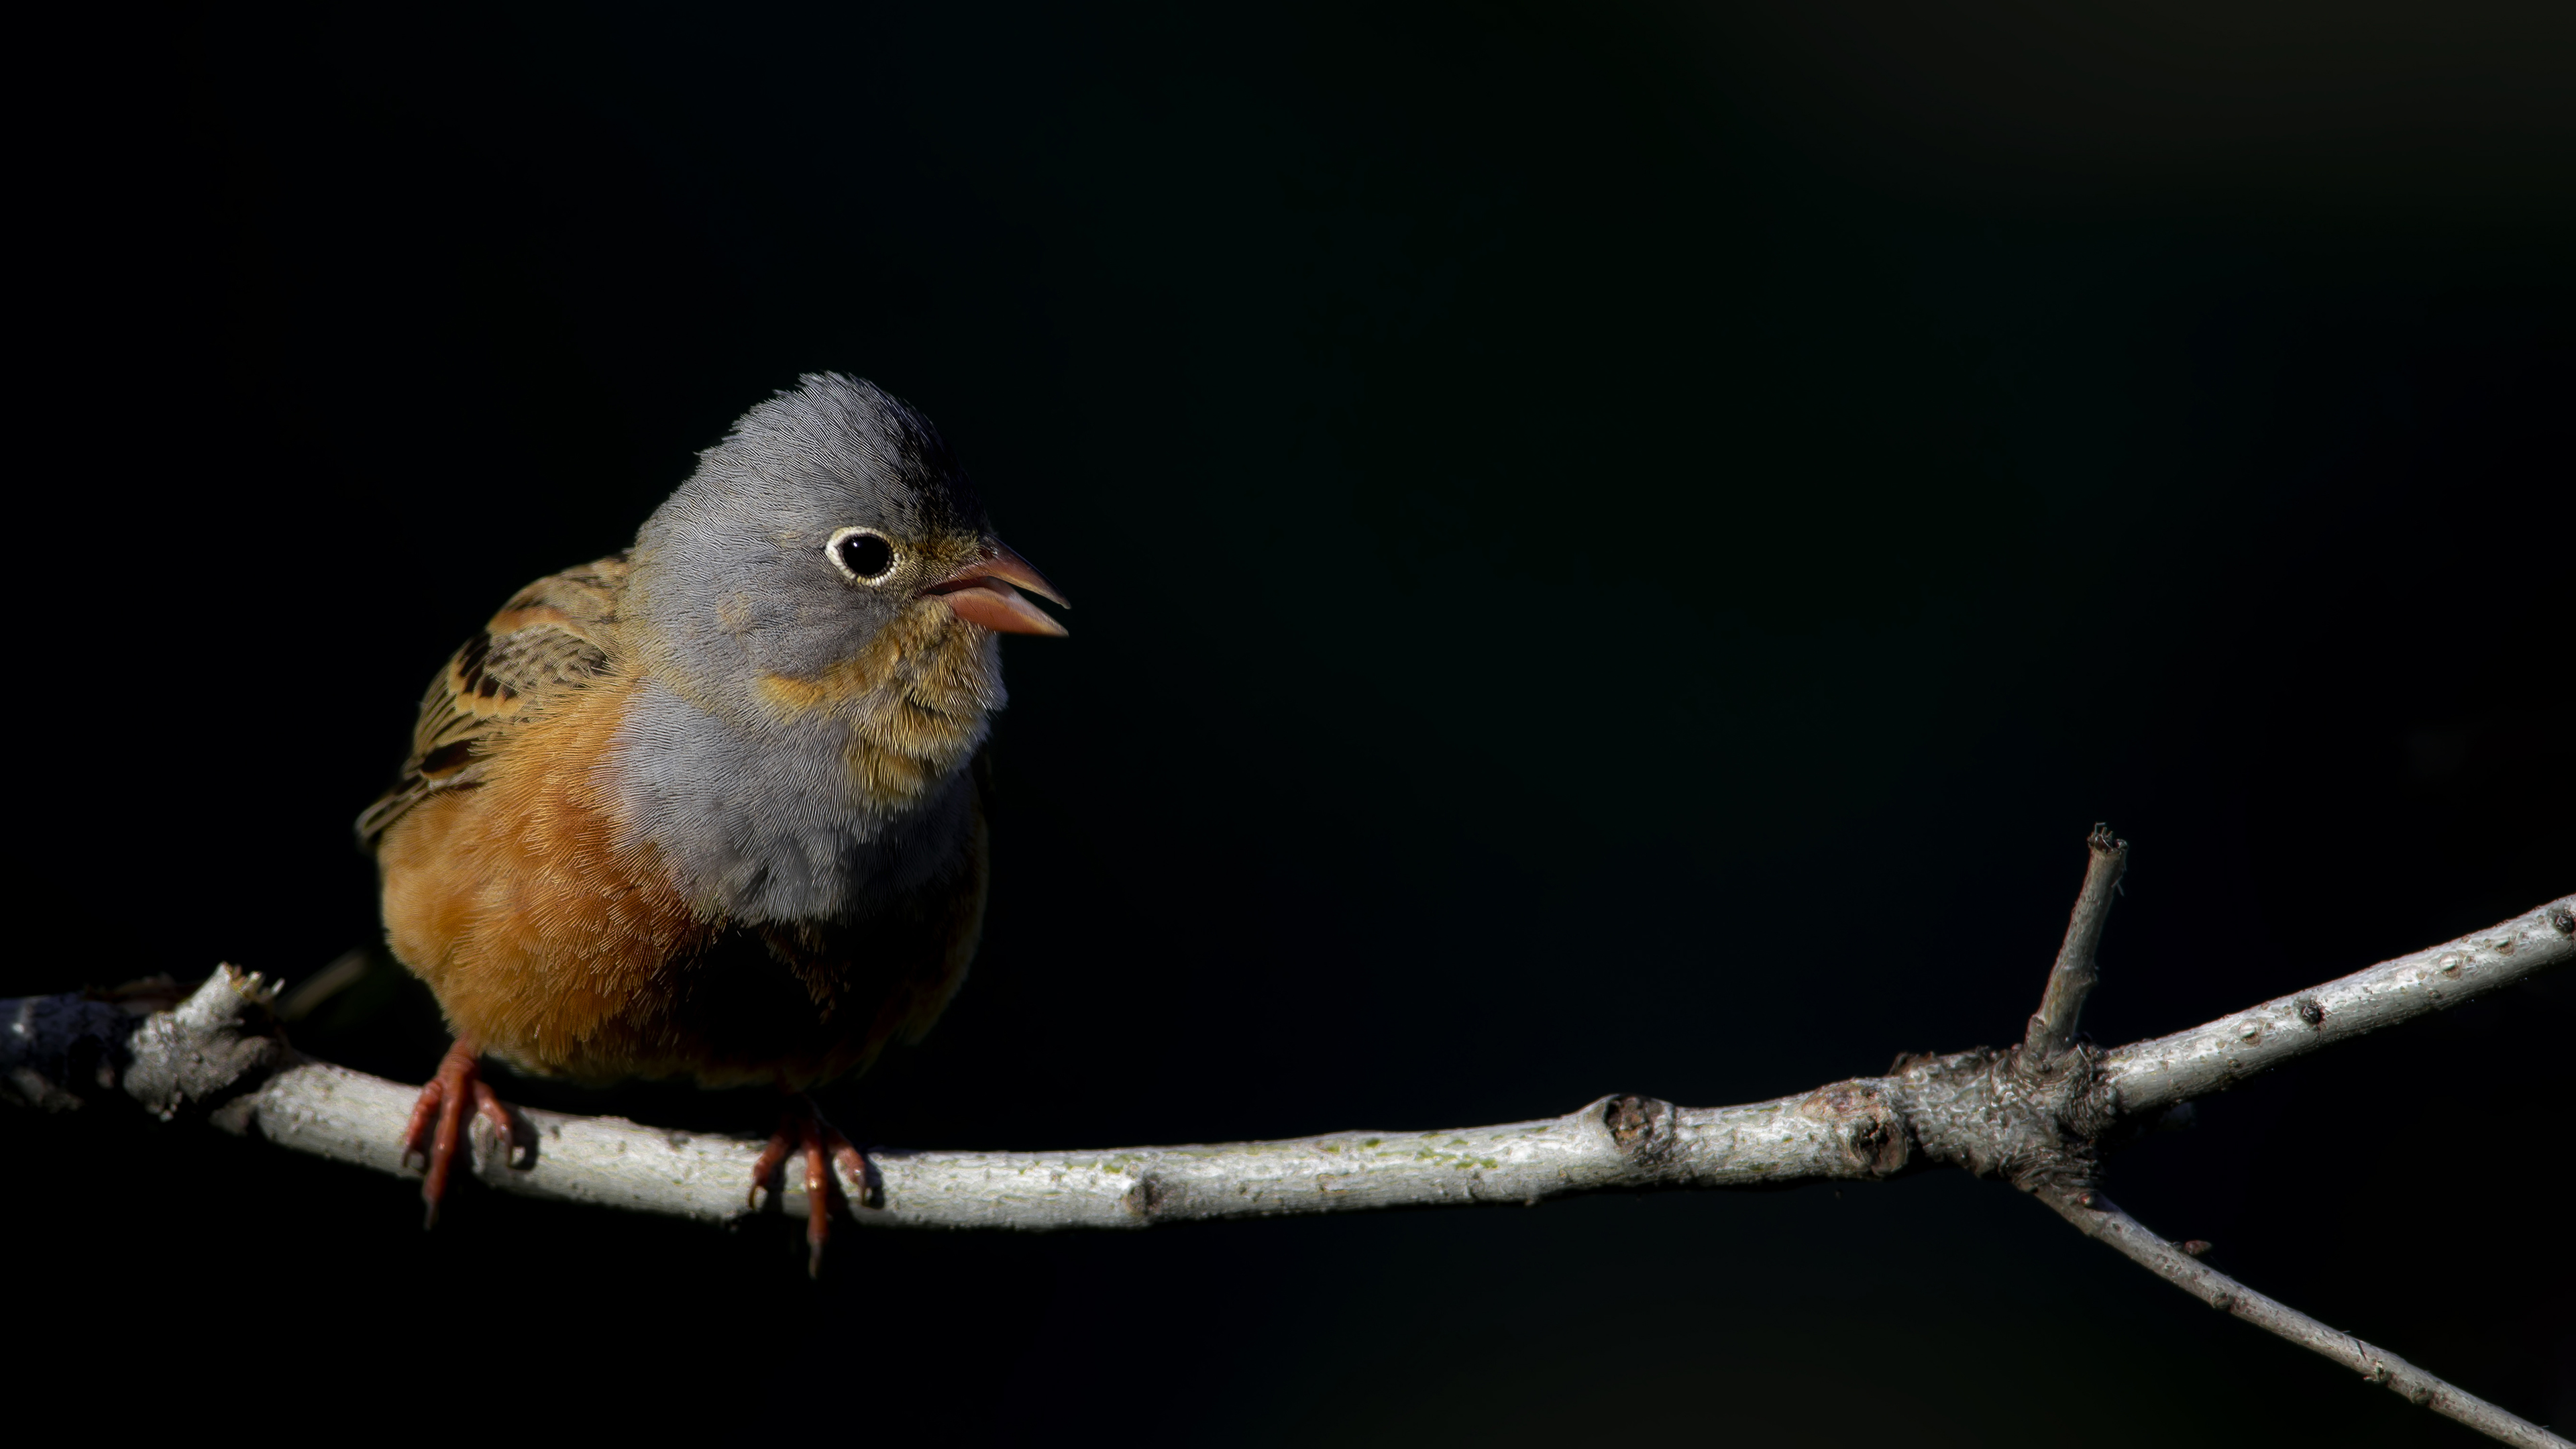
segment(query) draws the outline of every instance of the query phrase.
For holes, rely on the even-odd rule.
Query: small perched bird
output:
[[[827,1232],[831,1160],[862,1195],[864,1161],[801,1095],[807,1088],[865,1068],[890,1040],[926,1032],[958,988],[977,944],[987,895],[987,832],[975,763],[1004,697],[997,634],[1066,632],[1017,590],[1066,601],[995,535],[965,475],[928,419],[866,381],[824,373],[751,409],[643,526],[631,550],[531,583],[433,679],[398,780],[357,822],[380,867],[383,915],[393,955],[432,988],[457,1039],[414,1109],[405,1150],[424,1154],[427,1216],[434,1223],[466,1112],[480,1112],[508,1137],[510,1117],[476,1069],[485,1053],[525,1070],[597,1083],[632,1077],[687,1077],[707,1087],[772,1083],[792,1095],[750,1190],[802,1150],[814,1267]]]

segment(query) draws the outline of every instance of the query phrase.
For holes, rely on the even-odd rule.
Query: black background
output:
[[[1693,1104],[1751,1100],[2014,1034],[2038,992],[2097,817],[2137,847],[2087,1028],[2111,1042],[2168,1030],[2487,924],[2576,886],[2567,822],[2572,325],[2570,23],[2556,7],[2203,4],[2124,7],[922,6],[890,11],[98,12],[83,29],[21,35],[16,97],[18,930],[0,993],[238,964],[295,978],[376,935],[371,873],[347,829],[399,758],[422,681],[521,582],[619,546],[737,412],[809,368],[861,372],[925,407],[960,449],[1007,536],[1075,598],[1071,639],[1006,645],[1015,703],[998,724],[997,899],[977,974],[934,1038],[841,1095],[863,1138],[923,1146],[1085,1146],[1514,1120],[1634,1089]],[[1945,1172],[1889,1184],[1031,1238],[848,1234],[815,1287],[783,1222],[722,1232],[466,1193],[427,1238],[409,1185],[197,1132],[116,1124],[1,1117],[21,1381],[200,1412],[300,1415],[353,1395],[364,1427],[717,1416],[723,1433],[1286,1442],[2467,1442],[2471,1436],[2160,1285],[2008,1189]],[[2576,981],[2553,978],[2295,1067],[2118,1160],[2111,1190],[2153,1228],[2214,1241],[2217,1266],[2531,1417],[2576,1424],[2561,1110]],[[380,978],[299,1038],[357,1066],[418,1079],[440,1047],[426,998]],[[650,1098],[655,1121],[741,1107]]]

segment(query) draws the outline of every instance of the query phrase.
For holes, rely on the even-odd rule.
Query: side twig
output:
[[[2337,1362],[2408,1400],[2505,1443],[2535,1449],[2569,1449],[2568,1440],[2463,1390],[2355,1336],[2329,1327],[2204,1265],[2178,1245],[2161,1238],[2097,1192],[2068,1197],[2041,1193],[2050,1206],[2075,1226],[2211,1306]]]
[[[2088,840],[2088,869],[2063,942],[2047,982],[2040,1008],[2028,1021],[2020,1066],[2029,1073],[2047,1068],[2074,1042],[2084,1002],[2098,979],[2097,952],[2127,860],[2128,844],[2114,835],[2107,824],[2097,823]]]

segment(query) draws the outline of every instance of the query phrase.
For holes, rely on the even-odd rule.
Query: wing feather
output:
[[[443,791],[471,788],[480,782],[490,744],[532,713],[607,671],[616,612],[628,574],[627,555],[621,552],[537,581],[519,592],[452,656],[424,695],[410,754],[390,788],[357,819],[360,843],[371,850],[387,828],[421,802]]]

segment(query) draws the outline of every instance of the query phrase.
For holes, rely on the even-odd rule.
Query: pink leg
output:
[[[802,1156],[808,1220],[809,1275],[819,1277],[824,1249],[829,1236],[831,1209],[835,1197],[847,1203],[849,1189],[835,1179],[834,1166],[863,1199],[866,1191],[867,1167],[864,1155],[827,1121],[809,1098],[799,1093],[787,1099],[778,1125],[755,1162],[748,1203],[756,1208],[761,1189],[774,1183],[790,1156]]]
[[[424,1229],[435,1226],[457,1149],[461,1141],[468,1105],[492,1126],[504,1144],[516,1146],[516,1130],[506,1108],[478,1074],[479,1046],[471,1036],[458,1037],[442,1060],[436,1074],[422,1087],[405,1130],[403,1160],[407,1164],[416,1152],[424,1158]]]

